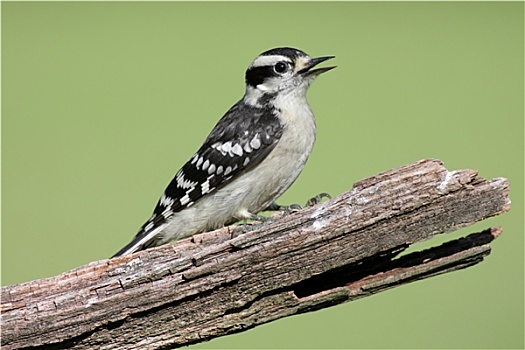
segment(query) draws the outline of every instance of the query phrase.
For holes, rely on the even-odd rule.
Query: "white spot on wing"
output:
[[[165,219],[168,219],[173,213],[173,212],[170,208],[166,208],[161,214]]]
[[[218,167],[216,171],[217,175],[220,175],[223,171],[223,167],[222,165]]]
[[[258,149],[261,145],[260,139],[259,138],[259,134],[256,134],[252,140],[249,142],[250,146],[254,149]]]
[[[190,198],[188,194],[187,194],[181,198],[180,201],[182,206],[184,206],[190,202]]]
[[[209,192],[210,190],[209,184],[209,180],[206,180],[203,184],[202,182],[201,188],[202,186],[202,191],[201,191],[203,195]]]
[[[250,143],[246,143],[243,148],[245,152],[249,153],[253,150],[252,149],[249,144]]]
[[[165,207],[169,207],[168,208],[172,206],[174,202],[174,199],[170,197],[163,194],[160,200],[160,204]]]
[[[242,156],[243,152],[242,147],[238,144],[236,144],[232,147],[231,152],[234,154],[238,156]]]
[[[223,156],[227,154],[226,153],[223,149],[223,145],[224,146],[221,142],[216,142],[218,143],[214,143],[211,147],[215,149],[220,152]]]
[[[229,142],[224,143],[221,148],[221,149],[223,153],[224,156],[225,154],[230,152],[231,148],[231,141],[227,141]]]
[[[215,172],[216,168],[217,167],[213,164],[211,164],[208,169],[208,173],[211,174],[213,174]]]
[[[204,158],[200,157],[196,165],[196,167],[198,170],[201,165],[203,161],[203,159]]]
[[[249,162],[250,161],[249,157],[245,157],[247,158],[244,160],[243,166],[246,166]]]
[[[231,174],[232,169],[229,165],[225,170],[224,174],[225,176],[229,174],[230,172]]]
[[[182,170],[181,170],[177,173],[176,177],[177,185],[179,188],[186,189],[195,187],[197,184],[197,182],[191,181],[186,179]]]
[[[210,164],[209,160],[206,160],[203,165],[202,168],[203,171],[206,171],[208,168]]]

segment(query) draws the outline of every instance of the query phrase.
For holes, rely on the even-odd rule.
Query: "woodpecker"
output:
[[[312,58],[303,51],[287,47],[270,49],[259,55],[249,66],[245,74],[246,89],[243,98],[229,109],[215,126],[200,148],[176,174],[165,190],[157,204],[151,217],[140,229],[132,241],[112,257],[124,255],[225,226],[240,220],[265,220],[257,213],[268,208],[278,208],[274,201],[289,188],[302,170],[312,150],[316,136],[316,127],[313,113],[306,99],[307,90],[317,76],[336,67],[312,68],[334,56]]]

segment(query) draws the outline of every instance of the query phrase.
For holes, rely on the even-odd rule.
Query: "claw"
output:
[[[303,208],[299,205],[297,204],[293,204],[284,208],[285,214],[291,214],[296,212],[302,209]]]
[[[331,199],[332,198],[329,194],[325,193],[321,193],[321,194],[309,199],[306,204],[305,206],[313,206],[320,203],[321,202],[323,198]]]
[[[273,202],[272,204],[265,209],[265,211],[282,211],[286,213],[287,214],[295,212],[303,208],[301,206],[297,204],[293,204],[288,206],[283,206]]]

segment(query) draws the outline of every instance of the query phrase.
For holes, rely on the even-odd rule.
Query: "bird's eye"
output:
[[[274,67],[275,72],[281,74],[287,71],[288,67],[288,64],[284,62],[279,62],[275,64]]]

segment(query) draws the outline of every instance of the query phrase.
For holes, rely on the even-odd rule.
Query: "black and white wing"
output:
[[[173,214],[190,206],[202,197],[211,193],[232,181],[241,174],[256,166],[270,153],[282,135],[282,127],[278,119],[270,110],[240,103],[235,105],[221,118],[203,144],[191,159],[177,173],[164,192],[157,204],[151,217],[141,228],[132,242],[118,252],[116,256],[147,248],[151,243],[160,229]]]

